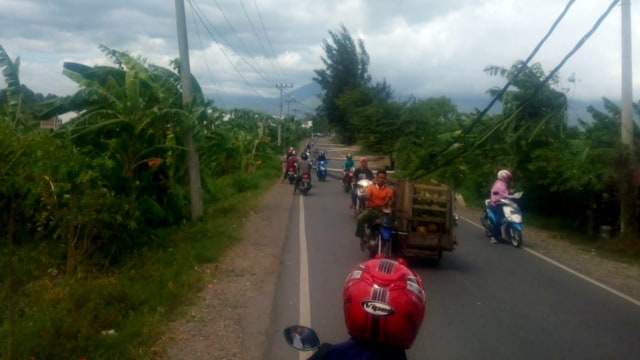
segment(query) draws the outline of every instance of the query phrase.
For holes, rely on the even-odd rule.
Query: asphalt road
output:
[[[458,229],[458,248],[452,252],[445,252],[440,264],[435,266],[419,259],[410,259],[409,264],[424,280],[427,296],[427,315],[417,339],[407,355],[412,359],[640,359],[640,306],[611,293],[528,252],[506,244],[490,245],[480,228],[461,219]],[[311,325],[323,341],[333,343],[348,339],[342,313],[342,287],[347,274],[357,263],[366,259],[366,253],[360,251],[358,240],[354,237],[355,219],[348,207],[350,197],[342,191],[337,179],[330,178],[323,184],[315,179],[309,196],[296,196],[292,204],[285,243],[282,249],[282,260],[272,314],[269,359],[307,359],[311,353],[299,353],[286,345],[282,336],[282,328],[294,324]]]

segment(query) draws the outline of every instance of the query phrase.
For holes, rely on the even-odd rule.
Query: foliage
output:
[[[404,106],[401,118],[401,126],[403,133],[398,145],[398,156],[399,166],[408,177],[412,178],[435,177],[443,181],[449,182],[454,181],[447,176],[443,177],[433,173],[434,163],[432,159],[435,152],[445,146],[446,142],[451,140],[454,134],[459,128],[461,119],[456,106],[452,102],[450,98],[443,97],[420,100],[413,98]]]
[[[327,119],[329,124],[334,128],[343,142],[349,145],[354,143],[356,139],[356,133],[348,120],[344,110],[339,106],[339,98],[347,91],[369,86],[371,79],[368,72],[369,56],[361,39],[355,42],[346,28],[342,26],[339,34],[329,30],[330,40],[324,39],[322,45],[325,55],[321,59],[326,68],[313,70],[316,76],[312,79],[320,85],[323,91],[322,102],[318,110],[319,115]]]
[[[38,278],[20,290],[20,300],[17,311],[21,314],[16,331],[16,358],[75,359],[84,357],[94,359],[129,359],[152,358],[155,345],[169,323],[181,314],[181,307],[201,289],[210,275],[207,265],[218,260],[229,246],[241,239],[243,221],[263,192],[272,185],[279,173],[278,160],[273,156],[265,167],[261,168],[246,181],[254,189],[237,192],[231,184],[239,180],[237,176],[209,179],[213,187],[226,190],[217,193],[216,202],[210,202],[204,220],[178,228],[158,232],[158,241],[144,250],[130,252],[120,261],[120,265],[75,281],[65,281],[65,276],[54,269],[41,269]],[[31,256],[34,248],[21,248],[19,258]],[[22,263],[22,269],[40,265],[40,261]],[[0,336],[6,337],[7,326],[0,325]],[[0,352],[5,353],[7,343],[1,342]]]
[[[213,124],[205,134],[201,147],[202,163],[207,164],[202,171],[211,176],[224,176],[235,172],[246,173],[253,173],[263,160],[261,156],[273,153],[276,149],[272,148],[272,136],[269,131],[271,124],[266,115],[247,110],[235,110],[228,113],[219,112],[211,115],[209,122]]]
[[[346,118],[357,134],[357,141],[363,151],[372,154],[381,154],[386,155],[390,158],[391,168],[394,168],[397,143],[403,132],[400,121],[401,105],[392,101],[392,88],[384,81],[372,87],[361,87],[357,89],[346,91],[338,100],[338,106],[345,112]]]
[[[221,122],[225,115],[211,113],[196,81],[194,96],[187,109],[183,107],[178,74],[118,51],[101,48],[117,67],[65,63],[63,72],[81,86],[79,92],[64,98],[33,96],[17,79],[19,60],[11,61],[1,47],[0,63],[8,88],[0,92],[0,203],[4,210],[0,216],[0,266],[7,270],[0,279],[0,337],[7,340],[0,344],[0,351],[8,358],[33,358],[62,359],[88,357],[96,359],[139,358],[140,353],[130,349],[144,347],[149,354],[150,342],[157,337],[169,311],[173,311],[199,286],[204,274],[191,271],[201,263],[214,261],[239,234],[235,225],[260,191],[280,175],[278,148],[272,140],[276,135],[273,124],[266,116],[240,110],[233,112],[234,121]],[[207,148],[207,136],[216,135],[223,139],[215,145],[232,151],[238,164],[223,174],[202,173],[212,191],[208,198],[208,218],[206,222],[190,224],[202,233],[186,235],[176,242],[166,229],[176,226],[176,234],[193,229],[184,225],[187,203],[182,184],[186,173],[183,134],[193,128],[199,148]],[[36,115],[46,118],[75,110],[76,117],[54,131],[37,129]],[[287,122],[285,126],[288,141],[297,142],[305,133],[298,124]],[[220,169],[219,158],[213,158],[212,169]]]

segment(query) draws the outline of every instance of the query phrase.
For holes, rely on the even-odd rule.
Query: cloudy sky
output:
[[[362,38],[371,59],[370,72],[375,81],[386,80],[400,97],[412,94],[420,98],[445,95],[455,99],[468,96],[485,98],[488,87],[504,85],[504,79],[487,75],[482,70],[488,65],[511,66],[516,60],[525,59],[550,28],[569,1],[555,0],[223,0],[184,0],[188,27],[191,68],[207,93],[221,106],[227,94],[244,94],[269,98],[279,96],[274,83],[292,83],[293,89],[312,83],[313,70],[323,68],[321,41],[327,39],[329,30],[338,32],[343,24],[354,38]],[[63,95],[73,93],[78,87],[61,73],[65,60],[89,65],[111,64],[98,48],[100,44],[142,56],[151,63],[168,67],[169,61],[178,54],[174,0],[0,0],[0,43],[12,59],[21,58],[20,80],[35,92]],[[620,59],[621,9],[617,5],[594,34],[560,71],[562,87],[568,88],[572,99],[599,101],[604,96],[617,101],[620,97]],[[591,28],[612,2],[608,0],[577,0],[535,58],[548,74]],[[640,7],[636,1],[631,11],[634,44],[640,43]],[[640,67],[634,68],[634,99],[640,98]],[[637,45],[633,50],[634,64],[640,63],[640,50]],[[575,73],[575,84],[566,80]]]

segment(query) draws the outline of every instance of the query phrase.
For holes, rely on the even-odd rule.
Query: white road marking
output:
[[[623,299],[628,301],[637,306],[640,306],[640,301],[629,296],[614,289],[564,265],[523,245],[522,248],[529,253],[538,257],[543,260],[548,262],[590,283]],[[479,228],[484,230],[483,226],[469,219],[460,216],[460,220],[461,219]]]
[[[309,274],[308,251],[305,225],[304,206],[304,196],[300,195],[299,198],[299,228],[300,250],[300,274],[299,283],[300,295],[299,302],[300,306],[299,319],[299,324],[310,327],[311,323],[310,297],[309,280]],[[303,352],[299,352],[299,359],[302,360],[307,359],[309,353]]]

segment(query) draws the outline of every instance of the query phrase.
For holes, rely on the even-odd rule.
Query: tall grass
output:
[[[214,179],[208,179],[207,211],[203,219],[171,229],[158,230],[155,246],[130,254],[116,267],[104,272],[88,274],[78,278],[66,279],[54,270],[56,264],[49,263],[51,249],[29,248],[18,249],[16,260],[19,272],[30,278],[16,295],[18,306],[14,351],[16,359],[86,359],[90,360],[113,359],[152,359],[153,346],[164,334],[167,324],[181,315],[184,308],[202,288],[211,275],[206,265],[218,261],[229,246],[241,240],[244,219],[280,175],[279,159],[274,158],[253,174]],[[0,331],[0,339],[6,339],[9,330],[3,301],[0,310],[3,315]],[[0,342],[0,354],[6,354],[6,342]],[[9,295],[3,286],[0,292],[3,300]]]

